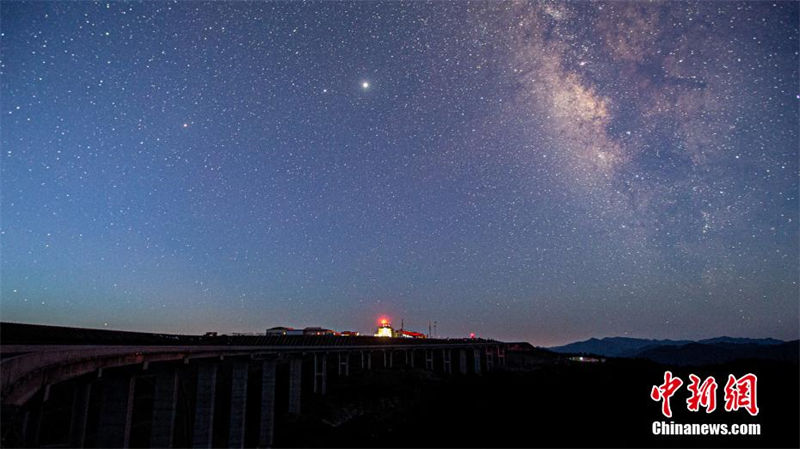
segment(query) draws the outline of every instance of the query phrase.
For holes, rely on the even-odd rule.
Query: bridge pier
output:
[[[325,395],[327,392],[327,354],[323,353],[320,354],[314,353],[313,359],[314,371],[313,393]],[[338,367],[341,373],[341,366]]]
[[[367,370],[371,370],[372,368],[372,352],[370,351],[360,351],[361,353],[361,366],[362,370],[366,369]]]
[[[38,438],[38,435],[31,435],[32,418],[33,412],[30,410],[25,410],[23,413],[21,428],[21,439],[24,443],[23,446],[38,446],[37,442],[31,440],[35,437]]]
[[[107,377],[102,380],[102,391],[103,395],[98,427],[97,442],[97,447],[128,447],[130,437],[131,421],[133,406],[133,399],[135,383],[135,377]]]
[[[259,431],[259,447],[271,447],[273,443],[274,427],[275,394],[276,376],[276,364],[275,360],[264,360],[262,364],[261,389],[261,400],[260,407],[261,411]]]
[[[196,389],[196,397],[194,423],[192,437],[192,447],[197,448],[208,448],[212,447],[213,438],[214,414],[216,390],[217,364],[209,362],[201,362],[198,366]]]
[[[494,353],[492,352],[492,348],[488,347],[486,347],[485,352],[485,357],[486,371],[489,372],[493,371],[494,365]]]
[[[229,438],[228,445],[229,448],[240,448],[244,447],[247,399],[248,373],[249,365],[245,362],[238,361],[233,364],[231,383],[230,416]]]
[[[32,437],[32,445],[38,448],[41,444],[41,432],[44,419],[45,421],[44,411],[47,406],[47,402],[49,394],[49,390],[48,386],[45,386],[42,393],[42,396],[39,410],[34,413],[30,411],[26,411],[25,418],[25,430],[32,429],[33,432]]]
[[[463,349],[459,349],[459,374],[464,375],[468,374],[467,373],[467,354],[465,350]]]
[[[475,374],[480,375],[481,373],[481,353],[480,349],[475,348],[474,350],[473,348],[473,360],[474,364],[473,368]]]
[[[178,385],[179,379],[177,370],[171,369],[157,373],[154,380],[153,405],[150,446],[154,447],[173,447],[174,429],[177,406]]]
[[[434,369],[434,357],[433,350],[427,349],[425,349],[425,369],[431,371],[435,370]]]
[[[452,354],[451,349],[442,349],[443,363],[444,374],[452,374]]]
[[[302,364],[302,358],[299,356],[295,356],[289,360],[289,395],[288,412],[292,414],[301,414],[301,398]],[[323,367],[325,364],[325,359],[323,354]],[[323,380],[323,390],[325,385]]]
[[[409,366],[413,369],[415,366],[415,352],[417,352],[413,349],[411,349],[410,352],[410,364]]]
[[[385,350],[385,349],[381,352],[383,352],[383,365],[384,369],[392,368],[393,366],[393,355],[392,350]]]
[[[80,383],[75,385],[71,415],[70,432],[69,441],[72,446],[77,447],[85,447],[85,441],[86,431],[91,393],[92,382],[88,383]]]
[[[346,352],[344,353],[341,352],[337,353],[338,361],[338,376],[349,376],[349,362],[350,354]]]

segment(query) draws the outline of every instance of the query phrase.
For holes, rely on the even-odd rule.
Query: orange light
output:
[[[388,324],[388,319],[384,318],[381,318],[380,320],[380,324],[384,326]]]

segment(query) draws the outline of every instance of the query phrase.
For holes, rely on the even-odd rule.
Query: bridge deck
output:
[[[477,339],[425,339],[393,338],[366,336],[268,336],[262,335],[254,336],[232,335],[209,336],[166,334],[78,328],[12,323],[0,323],[0,349],[4,354],[11,346],[48,345],[150,346],[234,346],[305,347],[319,346],[332,347],[387,346],[438,346],[450,344],[477,344],[489,342],[489,340]]]

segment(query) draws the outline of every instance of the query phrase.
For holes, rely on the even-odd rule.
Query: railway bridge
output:
[[[445,376],[479,375],[505,366],[506,343],[479,339],[416,339],[343,336],[192,336],[98,330],[9,323],[0,323],[0,378],[2,386],[2,446],[47,447],[271,447],[279,424],[275,417],[302,415],[304,400],[328,393],[328,378],[346,378],[356,382],[373,371],[426,370]]]

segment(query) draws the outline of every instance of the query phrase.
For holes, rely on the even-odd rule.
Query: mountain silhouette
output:
[[[620,337],[594,338],[561,346],[547,348],[554,352],[574,354],[590,354],[607,357],[647,359],[659,363],[673,365],[689,365],[723,363],[741,359],[755,359],[784,361],[797,363],[800,341],[786,342],[771,338],[744,338],[723,336],[696,341],[686,340],[663,340]]]

